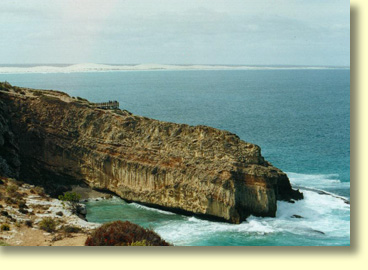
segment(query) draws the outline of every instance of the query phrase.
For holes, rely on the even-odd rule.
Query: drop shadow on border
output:
[[[264,246],[226,247],[125,247],[10,247],[0,247],[0,253],[8,257],[19,257],[19,255],[66,255],[71,258],[87,255],[92,256],[96,255],[107,256],[115,255],[122,256],[129,256],[129,258],[142,258],[142,256],[162,256],[179,255],[195,257],[201,257],[204,255],[211,255],[215,256],[224,255],[234,256],[264,255],[270,254],[275,255],[299,255],[301,254],[312,255],[316,257],[323,257],[327,255],[351,254],[352,255],[357,253],[360,245],[358,236],[361,229],[358,221],[359,205],[357,198],[357,184],[358,180],[357,169],[359,150],[358,144],[359,140],[359,128],[360,118],[359,98],[358,79],[360,78],[359,65],[359,39],[360,27],[358,23],[360,14],[357,7],[351,5],[350,14],[350,59],[351,63],[350,86],[350,118],[351,136],[350,141],[351,153],[351,206],[351,222],[350,227],[351,233],[350,237],[351,245],[343,247],[332,246],[328,247],[310,247],[278,246],[274,247]]]

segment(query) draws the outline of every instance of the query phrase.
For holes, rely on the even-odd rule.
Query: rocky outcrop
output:
[[[0,99],[0,176],[14,177],[18,177],[20,168],[19,151],[18,146],[16,142],[16,137],[11,130],[10,124],[10,120],[7,116],[9,115],[9,110],[5,103]]]
[[[11,132],[16,135],[17,146],[19,150],[20,170],[20,178],[32,180],[37,179],[45,186],[55,184],[74,184],[80,180],[93,188],[112,191],[124,199],[174,211],[178,211],[239,223],[251,214],[259,216],[275,216],[277,207],[276,200],[287,200],[300,199],[304,196],[298,191],[292,189],[286,174],[274,167],[262,157],[260,148],[256,145],[242,141],[235,134],[205,126],[192,126],[158,121],[119,110],[106,110],[95,108],[87,100],[73,98],[64,93],[55,91],[43,91],[20,88],[10,88],[6,91],[0,91],[1,106],[6,107],[7,111],[1,111],[4,119],[10,119]]]

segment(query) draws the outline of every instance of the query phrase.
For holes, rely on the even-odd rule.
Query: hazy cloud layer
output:
[[[298,65],[349,65],[350,35],[349,1],[281,0],[200,1],[196,0],[184,1],[167,0],[163,1],[115,0],[93,1],[89,0],[59,1],[15,1],[1,0],[0,5],[0,63],[79,63],[84,62],[117,63],[214,64],[270,65],[275,64]]]

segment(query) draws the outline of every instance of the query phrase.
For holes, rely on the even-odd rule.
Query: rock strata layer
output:
[[[83,181],[93,188],[111,191],[127,200],[175,211],[181,211],[235,223],[243,221],[250,215],[275,217],[278,199],[290,201],[304,198],[301,192],[292,189],[287,175],[262,158],[260,147],[240,140],[238,136],[229,132],[205,126],[193,126],[164,122],[139,116],[120,110],[106,110],[95,108],[86,100],[79,98],[73,98],[64,93],[56,91],[43,91],[2,85],[0,91],[0,157],[8,171],[24,179],[36,180],[45,186],[54,185],[75,184]]]

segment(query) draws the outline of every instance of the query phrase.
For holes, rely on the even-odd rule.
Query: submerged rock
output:
[[[110,191],[127,200],[165,209],[238,223],[244,220],[250,215],[275,217],[278,200],[292,201],[304,198],[301,192],[292,189],[287,175],[263,159],[259,146],[242,141],[238,136],[229,132],[205,126],[192,126],[158,121],[119,110],[105,110],[94,108],[85,100],[76,100],[61,92],[55,91],[43,91],[21,88],[23,95],[13,91],[0,91],[1,104],[7,110],[0,108],[3,119],[11,119],[7,126],[15,137],[17,154],[20,161],[20,176],[50,189],[65,185],[73,185],[84,182],[94,189]]]
[[[311,231],[318,234],[325,235],[325,233],[321,231],[312,229]]]

